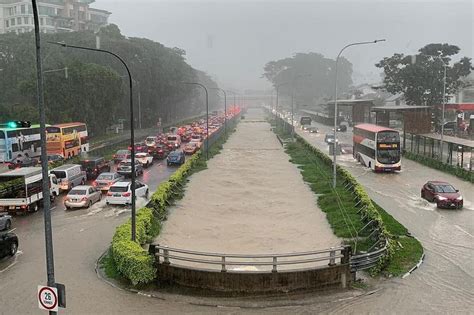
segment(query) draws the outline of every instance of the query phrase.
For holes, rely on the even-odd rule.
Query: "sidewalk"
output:
[[[289,157],[284,151],[267,122],[264,122],[264,113],[259,109],[251,109],[245,114],[246,119],[239,124],[236,132],[229,138],[221,153],[208,162],[208,168],[192,176],[186,190],[185,197],[170,209],[169,218],[156,242],[169,247],[208,252],[247,254],[287,253],[317,250],[339,245],[340,241],[332,232],[323,212],[318,208],[314,194],[304,182],[298,168],[288,161]]]

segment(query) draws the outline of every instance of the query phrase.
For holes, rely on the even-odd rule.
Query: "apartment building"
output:
[[[38,0],[38,10],[40,21],[40,28],[42,32],[47,33],[65,32],[89,30],[96,31],[102,26],[107,25],[110,12],[89,7],[96,0]],[[0,34],[10,32],[20,33],[29,32],[34,29],[33,12],[30,0],[0,0]]]

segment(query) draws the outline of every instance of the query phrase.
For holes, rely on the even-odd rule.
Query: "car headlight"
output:
[[[440,202],[441,201],[447,200],[447,198],[442,196],[437,196],[437,198]]]
[[[464,197],[460,196],[455,199],[459,201],[463,200],[463,198]]]

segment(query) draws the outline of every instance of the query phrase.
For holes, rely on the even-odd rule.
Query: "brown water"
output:
[[[168,219],[161,234],[156,241],[161,245],[175,248],[218,253],[255,254],[303,252],[329,248],[340,244],[340,239],[334,236],[323,212],[318,208],[315,195],[304,182],[298,168],[289,161],[289,156],[285,153],[269,125],[264,119],[263,112],[259,109],[250,109],[236,131],[227,141],[221,153],[209,161],[207,169],[192,176],[186,190],[185,197],[172,208]],[[256,270],[253,266],[248,270]]]

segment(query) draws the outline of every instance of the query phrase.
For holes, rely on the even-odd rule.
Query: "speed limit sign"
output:
[[[43,286],[38,286],[38,304],[39,308],[44,310],[57,312],[58,310],[58,297],[57,288],[53,287]]]

